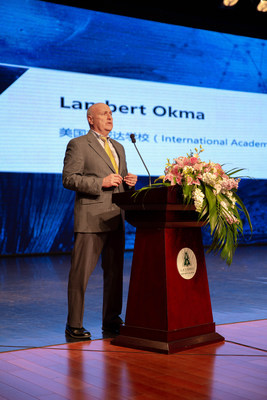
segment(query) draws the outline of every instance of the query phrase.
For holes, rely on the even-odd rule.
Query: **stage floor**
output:
[[[0,309],[1,317],[0,352],[36,347],[48,346],[66,343],[65,330],[67,307],[67,282],[70,263],[70,255],[57,255],[53,256],[13,257],[0,258]],[[206,259],[213,313],[216,325],[247,321],[267,319],[267,246],[253,246],[249,247],[238,247],[232,264],[229,268],[218,256],[207,254]],[[89,282],[86,295],[84,326],[91,332],[93,340],[106,338],[101,329],[102,297],[102,271],[99,263]],[[132,252],[125,252],[123,319],[125,314],[132,256]]]
[[[223,342],[202,346],[170,355],[114,346],[109,339],[96,340],[15,351],[4,352],[0,354],[0,400],[7,400],[104,400],[217,400],[267,400],[267,319],[266,320],[220,325],[216,329],[227,339]]]

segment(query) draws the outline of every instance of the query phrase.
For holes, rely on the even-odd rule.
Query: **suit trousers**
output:
[[[116,320],[121,313],[122,307],[123,275],[125,237],[123,228],[114,231],[95,233],[75,233],[75,240],[71,260],[71,265],[68,284],[68,316],[67,323],[72,327],[79,328],[83,327],[83,323],[85,294],[89,278],[93,271],[101,255],[101,264],[103,271],[103,305],[102,318],[103,324],[109,324]]]

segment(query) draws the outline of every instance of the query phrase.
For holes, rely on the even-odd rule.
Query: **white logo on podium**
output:
[[[189,248],[184,248],[179,251],[177,258],[177,268],[180,275],[185,279],[192,279],[194,276],[196,272],[197,268],[197,262],[196,257],[193,251]]]

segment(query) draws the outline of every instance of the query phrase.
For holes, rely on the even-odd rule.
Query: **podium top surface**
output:
[[[143,203],[162,203],[183,204],[182,191],[181,187],[177,186],[164,186],[160,187],[152,187],[145,190],[140,191],[136,190],[129,190],[125,192],[121,193],[114,193],[112,196],[113,202],[131,203],[133,202],[138,204]]]
[[[201,227],[205,223],[199,220],[194,204],[183,204],[182,188],[178,186],[171,186],[167,187],[163,186],[161,187],[153,187],[150,189],[141,191],[130,190],[125,192],[113,194],[111,200],[121,208],[126,211],[126,220],[134,226],[139,227]]]
[[[112,201],[120,207],[126,210],[140,209],[169,210],[195,210],[195,206],[193,204],[185,205],[183,202],[182,188],[178,186],[172,186],[152,187],[151,189],[140,191],[131,190],[121,193],[116,193],[112,195]]]
[[[113,202],[119,205],[122,204],[156,204],[154,203],[161,204],[183,204],[182,189],[178,186],[163,186],[161,187],[153,187],[146,190],[140,191],[131,190],[121,193],[116,193],[112,195]]]

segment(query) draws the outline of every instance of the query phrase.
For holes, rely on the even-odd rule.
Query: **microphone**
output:
[[[149,186],[151,186],[151,177],[147,167],[138,149],[136,145],[136,141],[135,136],[134,134],[130,134],[130,136],[131,140],[134,145],[139,156],[148,174],[149,180]]]

